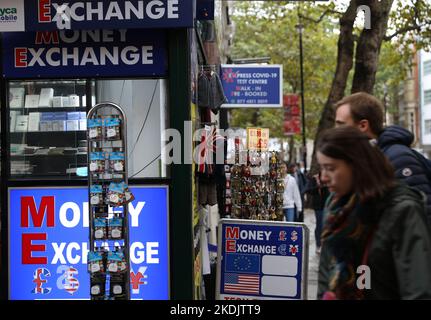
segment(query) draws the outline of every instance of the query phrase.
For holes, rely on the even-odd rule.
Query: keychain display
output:
[[[89,155],[88,170],[89,189],[90,249],[88,257],[88,271],[90,275],[90,295],[92,300],[118,300],[130,299],[130,271],[128,217],[128,203],[135,199],[128,186],[127,158],[126,119],[123,110],[118,106],[112,103],[103,103],[95,106],[88,112],[87,126],[88,134],[88,151]],[[123,207],[121,212],[113,208]]]
[[[236,154],[234,159],[247,159],[246,163],[240,164],[236,163],[231,166],[225,165],[226,184],[225,201],[225,214],[233,218],[242,219],[282,221],[283,217],[283,213],[284,173],[282,169],[283,162],[280,153],[273,151],[267,151],[263,152],[255,151],[245,151],[243,155]],[[263,166],[266,162],[268,167]]]

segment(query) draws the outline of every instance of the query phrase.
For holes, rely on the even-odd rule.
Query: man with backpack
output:
[[[335,104],[336,113],[335,126],[347,125],[354,126],[371,138],[371,142],[376,143],[389,160],[394,168],[396,178],[403,181],[410,186],[416,188],[425,193],[427,200],[427,210],[428,220],[431,226],[431,162],[418,152],[414,150],[410,147],[414,139],[414,135],[407,130],[399,126],[394,125],[383,128],[383,105],[378,99],[371,95],[364,92],[359,92],[346,97]]]

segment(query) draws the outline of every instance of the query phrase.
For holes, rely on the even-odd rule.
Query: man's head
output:
[[[335,125],[336,127],[344,125],[354,126],[371,138],[377,138],[383,129],[383,105],[378,99],[371,95],[364,92],[359,92],[344,98],[335,104],[336,114]]]
[[[296,170],[296,164],[294,163],[288,163],[287,166],[287,173],[292,174],[294,174]]]

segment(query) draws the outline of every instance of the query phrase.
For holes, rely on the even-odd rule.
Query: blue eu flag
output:
[[[255,254],[243,254],[231,253],[226,255],[225,272],[230,272],[251,273],[260,273],[260,256]]]

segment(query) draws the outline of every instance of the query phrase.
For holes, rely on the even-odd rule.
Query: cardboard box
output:
[[[66,131],[79,131],[79,120],[67,120],[66,123]]]
[[[28,128],[28,115],[18,115],[17,117],[15,129],[15,132],[27,132]]]
[[[87,119],[80,119],[79,122],[79,130],[82,131],[86,131],[87,129]]]
[[[15,131],[17,116],[21,114],[21,112],[19,111],[12,111],[14,110],[10,111],[10,132],[15,132]]]
[[[79,107],[80,105],[80,100],[78,95],[69,95],[69,107]]]
[[[35,108],[39,107],[39,95],[26,95],[25,98],[25,108]]]
[[[39,126],[41,113],[39,112],[30,112],[29,114],[28,127],[28,131],[31,132],[39,131]]]
[[[24,106],[25,88],[20,88],[22,87],[18,88],[9,88],[9,108],[23,108]]]
[[[63,107],[63,97],[59,96],[54,96],[53,99],[53,107],[56,108]]]
[[[39,107],[52,107],[53,105],[53,101],[54,89],[52,88],[42,88],[40,94],[39,103]]]
[[[66,120],[53,120],[55,121],[51,121],[52,129],[52,131],[66,131]]]

